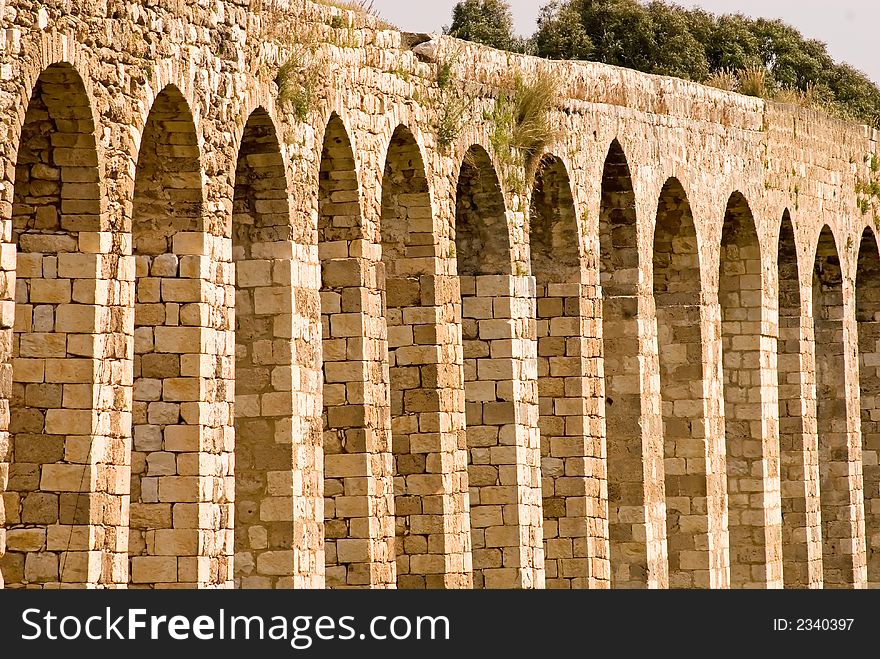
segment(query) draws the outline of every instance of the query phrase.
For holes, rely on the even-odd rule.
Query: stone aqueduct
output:
[[[548,63],[439,37],[435,55],[413,53],[414,39],[365,17],[301,0],[0,0],[0,100],[2,104],[0,300],[0,428],[0,568],[7,587],[713,587],[866,587],[880,583],[880,265],[874,224],[877,133],[811,112],[670,79],[589,63]],[[527,171],[495,150],[490,109],[514,70],[529,78],[539,69],[553,72],[560,98],[551,118],[559,136]],[[278,100],[276,73],[296,44],[307,41],[318,85],[302,119]],[[452,94],[462,94],[471,104],[451,145],[438,144],[437,128]],[[451,90],[437,82],[444,62],[452,76]]]

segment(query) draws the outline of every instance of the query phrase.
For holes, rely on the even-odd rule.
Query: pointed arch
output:
[[[473,145],[467,151],[462,162],[456,188],[456,207],[455,240],[458,271],[460,276],[507,275],[511,272],[511,250],[504,197],[493,165],[487,152],[480,145]]]
[[[417,482],[429,472],[428,455],[417,447],[419,429],[416,397],[422,388],[420,369],[405,354],[415,348],[415,322],[405,314],[405,309],[419,306],[422,300],[421,275],[430,275],[423,252],[431,247],[420,248],[416,236],[433,232],[433,226],[429,190],[421,154],[414,137],[408,128],[401,126],[394,131],[389,145],[382,185],[382,259],[386,269],[385,314],[387,322],[390,377],[392,448],[394,463],[394,485],[396,520],[395,547],[398,588],[424,588],[428,586],[427,560],[419,558],[429,555],[429,531],[419,521],[427,511]]]
[[[855,580],[850,477],[851,468],[848,444],[846,384],[844,346],[844,316],[843,275],[840,256],[834,235],[830,227],[825,225],[819,235],[815,253],[813,273],[813,316],[816,368],[816,385],[822,539],[823,583],[824,588],[851,588]]]
[[[654,235],[653,266],[654,293],[658,304],[664,306],[690,306],[699,305],[702,291],[699,254],[694,220],[686,193],[677,178],[669,178],[660,191]]]
[[[236,162],[232,216],[232,257],[235,273],[235,414],[234,418],[235,446],[234,585],[238,588],[290,588],[293,579],[294,511],[292,475],[294,467],[292,439],[286,428],[289,418],[279,400],[291,395],[283,374],[288,358],[283,330],[276,322],[277,314],[283,310],[281,284],[284,274],[283,261],[272,258],[272,245],[289,238],[290,212],[287,196],[287,180],[276,128],[267,111],[259,106],[249,116],[244,128]]]
[[[703,309],[699,251],[693,215],[684,189],[678,179],[670,178],[664,185],[659,196],[653,246],[653,288],[656,317],[665,461],[666,521],[670,587],[710,588],[708,492],[708,460],[706,434],[703,365],[703,338],[701,332]]]
[[[156,97],[143,130],[136,168],[132,217],[132,246],[135,263],[133,438],[131,480],[131,520],[129,536],[130,587],[162,588],[175,584],[194,587],[199,581],[199,471],[201,439],[198,421],[183,413],[184,405],[201,401],[199,381],[186,368],[186,361],[200,358],[201,331],[196,320],[182,315],[182,310],[193,309],[200,301],[199,285],[182,271],[194,251],[192,243],[201,244],[204,227],[200,156],[194,121],[187,102],[178,88],[169,84]]]
[[[423,245],[419,239],[428,237],[423,234],[433,234],[433,218],[430,191],[421,150],[412,132],[407,126],[399,125],[393,133],[386,154],[384,174],[382,181],[382,214],[381,237],[384,261],[389,269],[389,276],[398,274],[404,277],[411,277],[421,274],[432,274],[429,261],[424,258],[429,250],[433,256],[433,243]]]
[[[779,233],[777,258],[779,330],[777,345],[777,368],[779,411],[781,498],[782,512],[782,552],[784,585],[788,588],[806,588],[821,585],[822,578],[821,541],[818,491],[818,467],[814,432],[808,432],[807,420],[816,416],[807,410],[813,406],[804,375],[807,363],[809,323],[801,297],[801,282],[794,228],[788,209],[783,214]]]
[[[516,497],[516,481],[497,458],[504,440],[503,428],[515,424],[513,407],[509,405],[512,390],[507,369],[499,367],[507,361],[498,351],[499,344],[511,337],[502,331],[511,311],[505,308],[493,309],[493,302],[500,293],[499,287],[511,273],[511,258],[505,200],[493,165],[487,152],[480,145],[472,145],[464,156],[456,186],[455,253],[461,299],[469,497],[474,588],[498,587],[500,583],[496,575],[503,574],[505,547],[496,539],[504,537],[505,527],[512,527],[510,537],[519,538],[519,521],[514,514],[501,515],[498,492],[500,486]]]
[[[880,587],[880,260],[876,235],[873,229],[866,227],[862,234],[859,248],[855,286],[856,316],[858,331],[860,402],[862,445],[862,466],[865,526],[867,577],[869,587]]]
[[[765,440],[767,419],[762,408],[762,357],[763,283],[761,253],[754,217],[747,201],[740,192],[734,191],[728,200],[723,221],[719,267],[719,297],[721,324],[729,540],[730,544],[730,582],[732,587],[766,587],[774,582],[781,571],[779,560],[781,537],[766,513],[778,487],[776,438]]]
[[[548,283],[560,284],[580,283],[581,275],[580,235],[568,172],[562,160],[552,155],[546,155],[541,159],[536,173],[531,200],[529,230],[529,240],[532,257],[533,273],[541,273]]]
[[[95,237],[101,230],[101,198],[94,118],[82,77],[70,64],[60,63],[44,68],[34,84],[19,137],[12,204],[12,241],[16,248],[15,318],[12,336],[12,384],[9,405],[9,479],[4,497],[6,512],[7,550],[0,563],[7,588],[40,588],[113,582],[113,572],[107,568],[119,559],[112,541],[124,502],[107,480],[114,450],[113,438],[106,437],[107,456],[93,447],[98,436],[96,386],[109,382],[109,375],[100,369],[101,360],[92,353],[95,335],[100,334],[103,320],[100,298],[93,305],[79,303],[83,296],[97,295]],[[107,536],[95,533],[98,525],[108,526]],[[102,555],[98,564],[89,556],[97,551]]]
[[[598,541],[604,542],[605,508],[596,479],[604,479],[604,463],[593,449],[586,420],[591,384],[588,378],[591,347],[585,329],[592,308],[580,248],[581,238],[569,175],[565,165],[557,156],[545,155],[538,164],[531,199],[528,223],[532,273],[535,279],[538,382],[538,404],[541,453],[545,566],[548,588],[587,588],[594,573],[587,565]]]
[[[360,193],[354,155],[350,138],[344,123],[338,114],[334,112],[330,116],[324,134],[319,179],[319,217],[318,221],[319,241],[319,250],[329,251],[339,248],[341,243],[346,244],[351,241],[362,239],[364,231],[360,200]]]
[[[455,305],[452,283],[441,271],[440,245],[434,221],[430,190],[419,144],[410,129],[402,125],[395,129],[388,148],[382,180],[381,244],[385,286],[383,308],[387,331],[396,527],[395,548],[398,588],[460,587],[471,582],[466,503],[466,447],[459,444],[460,412],[454,392],[461,390],[462,384],[452,348]]]
[[[609,147],[603,168],[599,225],[605,424],[608,467],[608,491],[611,582],[614,588],[639,588],[665,586],[668,579],[666,575],[663,464],[663,448],[659,417],[642,408],[643,391],[640,363],[640,319],[646,312],[646,301],[640,291],[636,201],[629,164],[620,143],[615,139]]]
[[[334,112],[327,122],[322,149],[318,189],[318,249],[321,266],[321,312],[323,335],[323,376],[324,522],[326,587],[381,587],[395,584],[394,562],[393,492],[387,404],[377,388],[362,386],[381,373],[381,337],[376,329],[380,321],[381,291],[375,282],[375,263],[366,258],[360,245],[365,236],[360,202],[360,194],[354,154],[349,136],[342,119]]]

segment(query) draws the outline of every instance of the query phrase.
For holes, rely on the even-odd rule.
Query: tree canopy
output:
[[[444,27],[444,33],[454,37],[483,44],[492,47],[505,50],[514,50],[518,41],[513,31],[513,19],[509,4],[504,0],[460,0],[453,8],[451,26]]]
[[[741,14],[716,15],[700,9],[688,9],[659,0],[553,0],[542,6],[536,32],[525,42],[527,51],[545,58],[591,60],[657,74],[673,76],[752,94],[824,107],[827,111],[880,127],[880,90],[868,77],[848,64],[835,62],[822,41],[805,38],[797,29],[778,19],[751,18]],[[513,32],[510,8],[506,0],[462,0],[453,11],[453,25],[447,30],[450,35],[500,48],[521,50]],[[752,84],[757,76],[761,84]]]

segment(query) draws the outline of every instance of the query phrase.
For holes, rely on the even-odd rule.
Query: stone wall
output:
[[[811,111],[594,63],[547,62],[437,36],[403,34],[368,16],[302,0],[52,0],[0,0],[0,177],[0,504],[0,572],[7,587],[358,587],[362,588],[863,587],[880,584],[878,249],[876,235],[877,133]],[[518,74],[526,82],[551,74],[558,94],[549,118],[554,138],[528,157],[502,147],[498,110]]]

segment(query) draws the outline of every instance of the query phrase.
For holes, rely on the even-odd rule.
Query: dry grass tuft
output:
[[[739,82],[738,89],[739,93],[746,95],[763,98],[767,98],[767,72],[765,66],[758,64],[753,64],[737,72],[738,82]]]
[[[715,72],[706,80],[705,84],[712,87],[727,91],[735,91],[737,88],[738,82],[736,74],[731,70],[724,68]]]
[[[295,44],[291,53],[287,59],[279,68],[276,74],[275,81],[278,88],[278,102],[280,106],[289,108],[298,120],[305,121],[311,109],[321,81],[321,77],[326,75],[326,64],[316,59],[314,52],[305,44]]]
[[[558,105],[557,84],[552,75],[546,72],[539,72],[526,81],[520,72],[513,77],[512,89],[502,92],[496,100],[492,110],[483,117],[493,125],[490,141],[500,162],[506,166],[508,175],[506,183],[511,190],[523,192],[525,188],[525,181],[534,168],[536,157],[546,146],[557,139],[558,133],[551,124],[551,112]],[[518,161],[517,154],[523,159]]]
[[[374,7],[374,0],[314,0],[320,4],[334,7],[348,11],[351,11],[360,16],[370,16],[375,19],[381,29],[390,30],[398,30],[399,28],[383,18]]]
[[[445,152],[459,136],[463,125],[464,119],[469,107],[469,103],[464,99],[456,95],[446,99],[443,109],[437,123],[437,140],[441,150]]]
[[[513,97],[514,109],[514,122],[511,137],[511,146],[523,152],[527,158],[531,158],[542,150],[546,144],[553,142],[557,136],[549,121],[550,112],[558,104],[557,91],[557,84],[553,76],[546,72],[541,72],[531,81],[527,83],[518,75],[515,81],[515,92]]]

